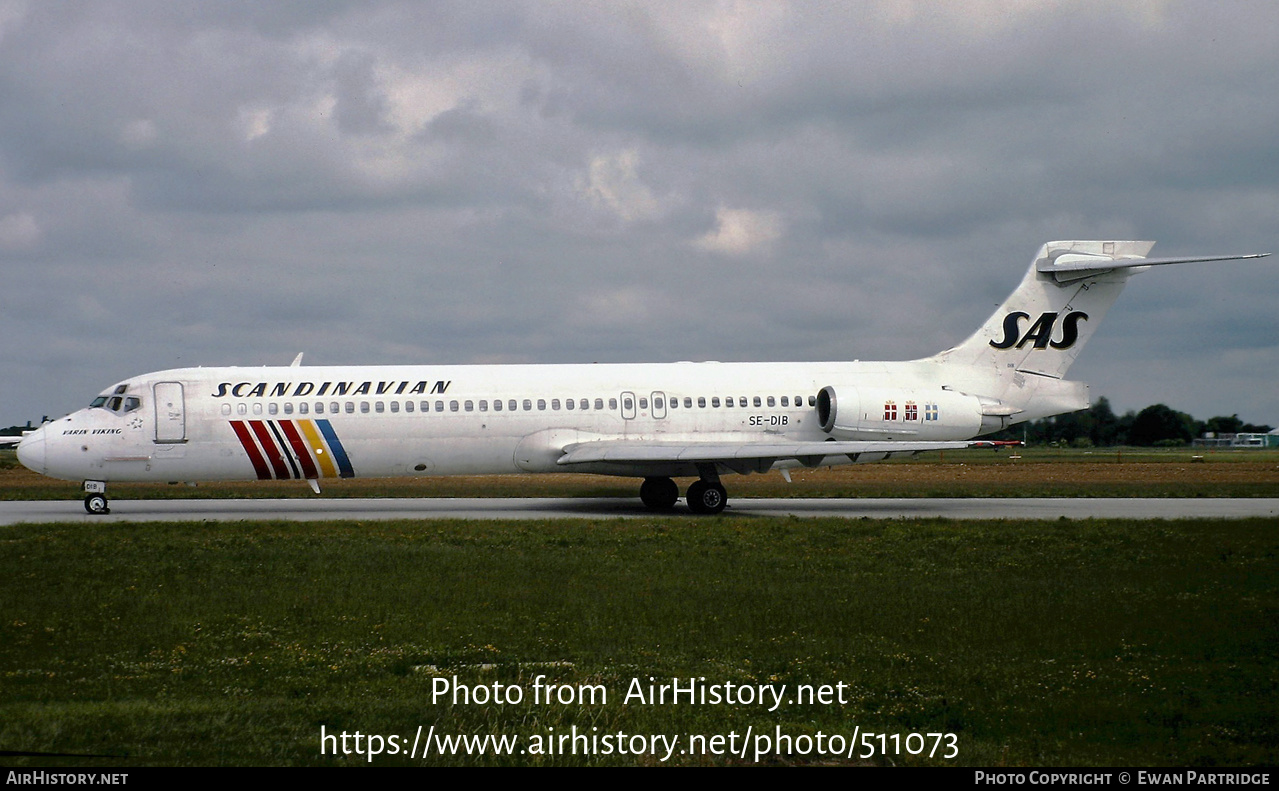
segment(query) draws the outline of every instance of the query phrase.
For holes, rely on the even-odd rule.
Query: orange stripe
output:
[[[295,421],[305,436],[308,444],[313,452],[317,462],[324,477],[337,477],[336,469],[328,451],[325,446],[312,420],[299,420]]]

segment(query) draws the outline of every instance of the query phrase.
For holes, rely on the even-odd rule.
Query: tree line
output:
[[[990,437],[995,439],[1024,440],[1030,445],[1063,445],[1075,447],[1114,446],[1181,446],[1207,434],[1266,433],[1272,430],[1271,426],[1246,423],[1236,415],[1214,417],[1201,421],[1186,413],[1176,411],[1163,404],[1155,404],[1136,412],[1130,410],[1120,417],[1115,414],[1107,398],[1102,397],[1088,409],[1015,425]]]

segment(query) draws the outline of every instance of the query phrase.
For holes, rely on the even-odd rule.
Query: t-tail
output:
[[[1146,258],[1155,243],[1147,241],[1050,241],[1039,250],[1020,285],[975,333],[962,343],[927,360],[957,370],[962,387],[990,401],[990,415],[1014,423],[1089,407],[1086,384],[1064,380],[1066,373],[1109,310],[1131,275],[1157,265],[1259,258],[1270,254],[1227,255],[1166,258]]]

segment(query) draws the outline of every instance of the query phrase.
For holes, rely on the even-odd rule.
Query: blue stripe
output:
[[[352,466],[340,441],[327,419],[319,419],[315,422],[329,445],[330,450],[338,466],[341,478],[351,478],[355,476]]]

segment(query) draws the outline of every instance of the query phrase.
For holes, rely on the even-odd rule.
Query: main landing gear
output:
[[[640,490],[640,496],[643,503],[652,510],[667,510],[673,507],[677,501],[679,494],[678,487],[672,479],[665,477],[651,477],[645,479]]]
[[[727,505],[727,494],[713,466],[699,467],[702,478],[688,486],[686,497],[690,512],[701,515],[713,515],[721,513]],[[640,490],[641,501],[649,508],[655,510],[669,510],[676,504],[679,494],[677,485],[669,477],[650,477],[645,479]]]
[[[87,494],[84,500],[84,507],[89,514],[98,515],[104,515],[110,513],[105,492],[106,484],[100,481],[84,481],[84,490]]]

